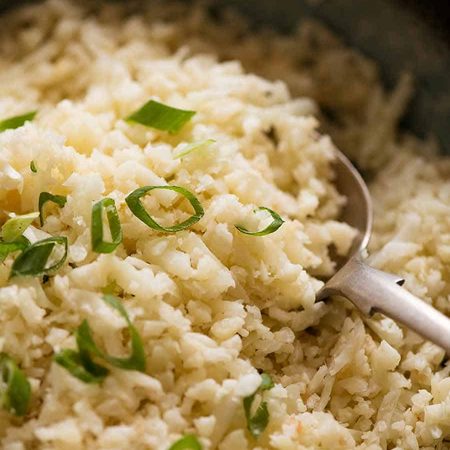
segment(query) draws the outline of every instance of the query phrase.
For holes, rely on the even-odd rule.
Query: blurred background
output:
[[[282,31],[293,29],[300,19],[306,16],[312,16],[319,19],[353,46],[379,63],[385,83],[389,86],[393,86],[403,72],[408,71],[414,74],[416,94],[402,125],[423,137],[431,135],[436,137],[444,150],[450,155],[450,0],[242,0],[210,0],[218,6],[232,5],[252,19],[256,25],[263,25],[277,28]],[[7,8],[12,8],[24,2],[20,0],[0,0],[0,12]]]
[[[223,0],[222,4],[232,4],[245,13],[257,23],[276,26],[283,30],[292,29],[300,18],[306,15],[318,18],[348,42],[380,64],[384,80],[388,86],[393,86],[403,71],[408,71],[414,74],[415,82],[415,96],[402,125],[423,137],[435,135],[446,153],[450,153],[450,0],[274,0]]]

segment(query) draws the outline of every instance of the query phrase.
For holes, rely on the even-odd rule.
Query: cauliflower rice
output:
[[[370,186],[375,208],[375,228],[369,251],[372,265],[405,277],[407,289],[444,312],[450,314],[450,160],[437,154],[433,143],[398,133],[397,124],[411,93],[411,79],[405,74],[392,94],[383,90],[375,64],[349,49],[320,25],[305,22],[290,37],[250,29],[243,19],[227,11],[220,18],[208,16],[208,6],[155,1],[144,7],[63,0],[48,0],[41,4],[25,7],[0,17],[0,119],[38,109],[38,117],[19,128],[0,133],[0,205],[3,223],[11,212],[22,214],[35,211],[42,191],[68,196],[64,208],[49,208],[43,228],[34,223],[24,234],[32,242],[51,236],[66,236],[71,246],[67,263],[50,279],[23,277],[8,279],[15,256],[9,256],[0,267],[0,351],[11,356],[29,379],[33,391],[29,414],[23,419],[0,409],[0,447],[5,450],[40,449],[167,449],[186,433],[197,435],[204,449],[450,449],[450,369],[443,351],[385,317],[362,318],[347,300],[315,302],[315,294],[335,268],[328,252],[332,244],[345,255],[356,231],[337,219],[344,200],[333,187],[334,142],[368,172],[376,173]],[[65,348],[77,348],[73,332],[86,318],[99,345],[112,355],[127,355],[126,322],[101,300],[105,287],[118,295],[144,343],[147,360],[146,373],[113,368],[101,385],[83,383],[53,361],[54,354]],[[195,194],[205,209],[204,218],[190,228],[175,234],[158,233],[140,222],[125,205],[125,196],[142,185],[181,185]],[[107,196],[115,199],[125,239],[113,254],[99,254],[91,250],[90,229],[92,204]],[[173,135],[122,120],[151,98],[176,107],[198,112],[178,133]],[[242,400],[259,389],[262,371],[270,375],[276,385],[263,393],[269,412],[269,425],[257,440],[248,432]],[[147,209],[165,225],[186,219],[189,210],[175,193],[159,191],[146,198]],[[267,226],[266,215],[252,213],[258,205],[276,210],[286,221],[277,232],[263,237],[244,236],[233,225],[243,222],[255,229]],[[208,138],[216,142],[182,158],[174,157],[190,143]],[[29,169],[33,160],[38,172]]]

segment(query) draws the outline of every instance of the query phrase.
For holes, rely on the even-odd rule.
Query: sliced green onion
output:
[[[269,421],[269,414],[267,406],[267,402],[263,401],[258,407],[256,411],[252,416],[250,412],[252,403],[253,403],[253,399],[251,396],[244,399],[244,408],[247,421],[247,427],[253,437],[257,438],[260,436],[267,426]]]
[[[169,132],[173,134],[178,132],[186,122],[187,122],[197,113],[193,111],[178,109],[158,102],[153,100],[150,100],[139,109],[126,118],[126,121],[137,123],[150,127]]]
[[[174,233],[188,228],[199,221],[204,216],[204,211],[198,199],[189,191],[184,188],[176,186],[169,186],[146,186],[137,189],[128,195],[125,200],[129,208],[135,216],[152,229],[168,233]],[[140,199],[149,192],[156,189],[170,190],[178,193],[184,196],[189,202],[193,208],[195,213],[186,220],[178,224],[168,227],[164,227],[158,224],[147,212],[142,204]]]
[[[32,121],[36,115],[38,111],[34,111],[25,114],[8,118],[1,121],[0,122],[0,132],[2,132],[9,129],[14,129],[18,128],[22,126],[28,121]]]
[[[18,276],[39,276],[53,272],[59,269],[64,263],[67,257],[68,251],[68,242],[66,237],[59,236],[61,237],[52,237],[36,242],[28,247],[17,257],[12,266],[11,277]],[[55,262],[49,266],[47,266],[48,261],[56,245],[62,245],[64,248],[64,254]]]
[[[197,151],[206,147],[216,142],[214,139],[207,139],[205,140],[199,141],[188,144],[183,150],[174,156],[175,159],[179,159],[184,157],[193,152]]]
[[[4,353],[0,353],[0,407],[18,416],[23,416],[27,413],[31,397],[31,387],[27,378],[23,372],[11,358]]]
[[[71,349],[64,349],[53,357],[56,362],[67,370],[75,377],[86,383],[100,383],[106,376],[110,372],[102,366],[92,363],[91,365],[87,364],[83,361],[79,352]],[[89,367],[89,370],[86,368]]]
[[[285,221],[280,217],[278,213],[268,208],[259,206],[257,210],[261,210],[266,211],[272,216],[273,220],[267,227],[260,231],[251,232],[244,227],[240,225],[234,225],[238,230],[243,233],[252,236],[264,236],[272,233],[278,230]]]
[[[32,222],[39,217],[39,212],[34,212],[28,214],[16,216],[11,218],[4,223],[1,229],[1,236],[4,242],[12,242],[19,238]]]
[[[36,164],[34,160],[33,159],[30,163],[30,169],[33,173],[37,173],[37,168]]]
[[[259,388],[262,391],[269,390],[273,388],[274,387],[274,383],[272,379],[268,374],[264,373],[262,373],[261,376],[261,384]]]
[[[91,232],[92,250],[98,253],[112,253],[122,241],[122,231],[119,216],[113,199],[109,198],[105,198],[94,205],[92,209]],[[110,243],[103,240],[103,209],[105,209],[112,240]]]
[[[261,383],[255,393],[243,399],[243,405],[247,423],[247,427],[253,437],[258,438],[268,425],[269,419],[269,414],[266,400],[261,402],[253,415],[251,411],[254,400],[257,393],[262,391],[269,390],[274,386],[274,384],[270,376],[264,373],[261,376]]]
[[[0,241],[0,263],[2,263],[10,253],[13,253],[17,251],[22,251],[30,245],[30,241],[23,236],[21,236],[12,242],[8,242]]]
[[[146,359],[143,344],[140,336],[137,330],[132,324],[126,311],[121,302],[117,297],[110,295],[104,295],[103,299],[108,305],[117,310],[127,323],[131,342],[131,355],[127,358],[120,358],[110,356],[98,349],[89,333],[84,334],[84,341],[82,345],[90,352],[100,357],[108,362],[115,367],[127,370],[136,370],[141,372],[145,372],[146,366]],[[86,328],[90,328],[88,324]]]
[[[64,207],[67,201],[67,197],[66,196],[58,195],[54,195],[50,193],[46,192],[41,192],[39,198],[39,202],[40,223],[42,227],[44,224],[44,218],[43,211],[44,205],[48,202],[52,202],[56,204],[61,208]]]
[[[146,368],[146,358],[143,344],[140,335],[136,329],[132,324],[126,311],[121,302],[117,297],[110,295],[104,295],[102,298],[107,304],[118,311],[125,319],[127,323],[131,342],[131,355],[127,358],[114,357],[107,354],[100,349],[96,344],[92,336],[92,332],[87,320],[83,321],[76,331],[76,340],[79,351],[71,350],[63,350],[55,356],[55,361],[60,365],[65,368],[74,376],[87,383],[99,383],[106,377],[109,372],[107,368],[94,362],[93,358],[96,357],[105,361],[115,367],[127,370],[133,370],[145,372]]]
[[[173,444],[171,446],[168,450],[202,450],[202,447],[198,439],[195,435],[185,435],[185,436],[178,440]]]

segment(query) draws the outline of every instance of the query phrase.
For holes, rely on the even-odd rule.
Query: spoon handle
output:
[[[450,355],[450,319],[428,304],[398,285],[404,281],[400,277],[372,268],[363,262],[362,258],[358,255],[350,259],[326,284],[318,294],[319,301],[332,295],[341,295],[352,301],[364,314],[369,315],[375,312],[380,312],[393,319],[403,324],[423,337],[440,346]]]

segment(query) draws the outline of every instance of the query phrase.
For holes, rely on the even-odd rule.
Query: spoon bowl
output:
[[[373,214],[372,203],[369,191],[361,175],[348,158],[342,152],[337,151],[334,165],[335,177],[335,183],[339,193],[346,197],[346,203],[341,214],[341,220],[348,224],[357,230],[358,234],[356,235],[346,258],[347,259],[354,255],[363,251],[367,246],[369,242],[372,230],[373,220]]]
[[[336,186],[339,192],[346,197],[347,201],[342,213],[341,219],[356,229],[357,233],[347,257],[337,262],[337,271],[317,294],[317,299],[322,300],[333,295],[338,295],[348,298],[364,315],[370,315],[376,312],[380,312],[391,318],[400,322],[423,337],[440,346],[450,355],[450,319],[431,306],[401,287],[405,281],[401,277],[372,268],[364,260],[365,251],[371,236],[373,219],[372,204],[369,191],[362,177],[347,157],[337,150],[334,165]]]

